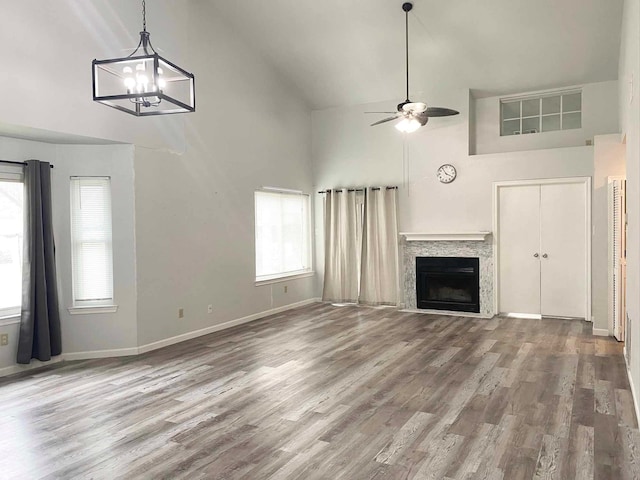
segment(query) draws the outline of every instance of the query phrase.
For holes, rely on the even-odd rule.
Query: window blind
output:
[[[112,223],[110,177],[71,177],[71,226],[74,306],[106,305],[113,303],[113,266],[112,243]]]
[[[0,174],[0,317],[16,314],[20,312],[21,303],[23,239],[23,184],[19,175]]]
[[[256,281],[266,280],[283,276],[311,271],[310,223],[309,216],[309,196],[304,194],[276,192],[255,191],[255,228],[256,250]]]

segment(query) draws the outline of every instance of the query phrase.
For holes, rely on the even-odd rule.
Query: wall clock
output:
[[[437,173],[437,177],[440,182],[447,184],[452,182],[456,179],[457,174],[456,170],[454,166],[450,164],[444,164],[438,168]]]

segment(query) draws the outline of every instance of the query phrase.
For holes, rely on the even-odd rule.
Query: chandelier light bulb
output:
[[[136,82],[134,78],[132,77],[126,77],[124,80],[124,84],[127,88],[129,91],[134,89],[136,85]]]

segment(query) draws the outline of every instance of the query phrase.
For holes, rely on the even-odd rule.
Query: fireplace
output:
[[[479,258],[453,257],[416,257],[416,292],[417,308],[480,313],[479,287]]]

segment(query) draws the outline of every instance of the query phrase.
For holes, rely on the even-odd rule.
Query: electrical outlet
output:
[[[9,337],[7,333],[0,335],[0,346],[7,346],[8,344],[8,337]]]
[[[287,293],[288,291],[288,286],[285,285],[284,288],[284,293]]]
[[[207,308],[207,312],[210,314],[214,313],[213,312],[213,307],[210,303]]]
[[[182,308],[181,307],[178,311],[178,318],[184,318],[184,309]]]

